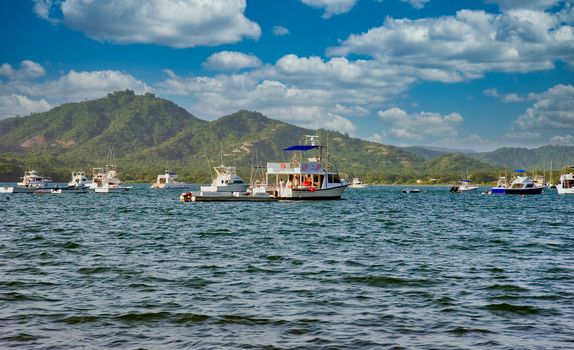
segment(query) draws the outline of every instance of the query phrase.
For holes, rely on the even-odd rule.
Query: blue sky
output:
[[[347,133],[352,136],[388,144],[490,150],[503,146],[535,147],[546,144],[574,144],[574,0],[154,0],[24,0],[4,2],[0,17],[0,118],[45,111],[62,103],[102,97],[115,90],[132,89],[138,93],[149,92],[173,101],[199,118],[210,120],[243,109],[259,111],[271,118],[310,128],[327,128]]]

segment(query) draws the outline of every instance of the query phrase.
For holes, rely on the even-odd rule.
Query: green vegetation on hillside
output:
[[[21,176],[24,169],[33,168],[60,181],[68,180],[72,170],[83,170],[89,173],[92,167],[101,167],[105,165],[108,148],[113,147],[119,172],[123,181],[140,181],[150,182],[167,167],[177,172],[182,180],[192,182],[208,182],[210,177],[208,162],[213,166],[221,162],[236,165],[240,173],[247,177],[253,162],[286,161],[291,155],[283,151],[284,147],[299,143],[308,134],[319,134],[322,143],[329,146],[329,160],[342,172],[352,176],[358,176],[369,183],[406,183],[421,180],[427,183],[431,178],[443,183],[456,181],[469,171],[474,180],[482,182],[493,180],[500,169],[463,155],[447,155],[428,160],[397,147],[360,140],[338,132],[323,130],[309,130],[268,118],[260,113],[242,110],[210,122],[200,120],[173,103],[150,94],[137,95],[128,90],[112,93],[101,99],[61,105],[49,111],[0,121],[0,181],[14,181]]]

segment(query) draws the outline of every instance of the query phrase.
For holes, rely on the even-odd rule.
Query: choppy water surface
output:
[[[574,196],[559,196],[552,190],[540,196],[524,197],[449,193],[447,188],[429,188],[421,194],[403,194],[397,186],[347,190],[342,201],[255,203],[178,203],[178,191],[151,191],[142,186],[127,194],[12,195],[0,197],[0,347],[27,349],[62,348],[261,348],[294,349],[432,348],[545,349],[574,348]]]

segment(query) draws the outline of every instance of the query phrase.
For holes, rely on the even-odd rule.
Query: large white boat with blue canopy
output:
[[[343,193],[349,185],[345,180],[342,180],[335,168],[329,162],[326,147],[319,144],[319,137],[316,135],[307,135],[305,144],[292,146],[282,149],[287,152],[292,152],[292,156],[289,162],[268,162],[266,168],[266,175],[267,191],[271,193],[274,198],[281,199],[303,199],[307,200],[316,199],[340,199]],[[315,151],[313,155],[309,156],[311,151]]]

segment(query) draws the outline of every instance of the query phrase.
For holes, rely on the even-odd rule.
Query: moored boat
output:
[[[39,175],[35,170],[30,170],[25,172],[21,182],[17,182],[16,186],[4,187],[0,187],[0,193],[33,193],[34,191],[47,188],[47,183],[52,181],[49,177]]]
[[[530,195],[541,194],[543,190],[543,187],[538,187],[532,179],[531,177],[526,175],[526,170],[520,169],[515,171],[516,175],[514,179],[511,183],[505,190],[505,194],[524,195]]]
[[[468,179],[462,179],[458,182],[462,183],[460,185],[454,186],[451,187],[450,192],[459,193],[471,191],[474,191],[478,189],[478,186],[475,186],[471,185],[472,181]]]
[[[353,177],[349,185],[350,188],[365,188],[369,186],[369,185],[362,182],[359,178],[355,177]]]
[[[178,181],[176,173],[167,169],[166,168],[164,174],[158,174],[156,182],[149,188],[156,189],[182,188],[189,187],[189,185],[185,183]]]
[[[118,193],[127,192],[131,187],[124,186],[118,176],[117,169],[115,163],[115,158],[111,147],[108,152],[107,160],[107,164],[105,168],[94,168],[93,171],[94,175],[91,188],[98,193]]]
[[[307,135],[305,144],[291,146],[283,149],[285,151],[294,152],[293,156],[289,162],[268,162],[266,174],[267,191],[275,197],[279,199],[302,199],[309,200],[340,199],[343,193],[349,185],[346,181],[342,180],[337,171],[329,162],[326,157],[328,154],[325,146],[319,145],[319,137],[316,135]],[[314,150],[317,152],[315,156],[304,159],[303,153]]]
[[[573,171],[574,169],[574,165],[573,165],[569,167],[570,171],[569,173],[563,173],[560,177],[560,183],[556,185],[556,187],[558,194],[574,194],[574,175]]]

